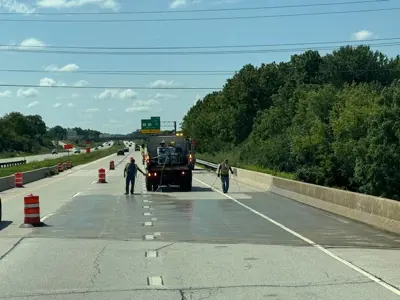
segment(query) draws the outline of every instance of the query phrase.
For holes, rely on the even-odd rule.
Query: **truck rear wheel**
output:
[[[192,184],[191,180],[186,180],[182,182],[180,186],[180,189],[183,191],[187,191],[187,192],[192,190]]]
[[[152,186],[151,182],[147,181],[146,182],[146,190],[148,191],[152,191]]]

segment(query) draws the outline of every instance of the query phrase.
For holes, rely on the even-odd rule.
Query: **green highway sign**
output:
[[[152,117],[149,119],[142,119],[141,122],[141,133],[160,133],[161,131],[161,124],[160,117]]]

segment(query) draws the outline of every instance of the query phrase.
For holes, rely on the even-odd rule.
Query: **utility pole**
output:
[[[177,130],[177,124],[176,123],[178,122],[174,121],[174,134],[176,134]]]

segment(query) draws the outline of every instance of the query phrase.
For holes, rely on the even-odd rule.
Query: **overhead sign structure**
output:
[[[156,134],[161,132],[161,124],[160,117],[152,117],[149,119],[142,119],[141,122],[141,133],[146,134]]]
[[[66,149],[73,149],[73,144],[64,144],[63,148],[64,146],[64,149],[68,150]]]

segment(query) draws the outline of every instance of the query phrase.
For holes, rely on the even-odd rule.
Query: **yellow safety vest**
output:
[[[222,176],[227,176],[229,175],[229,171],[230,167],[229,164],[223,163],[221,163],[220,166],[220,171]]]

